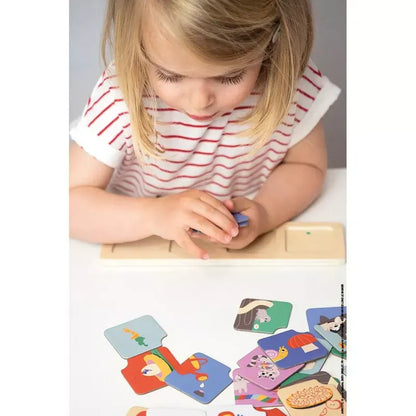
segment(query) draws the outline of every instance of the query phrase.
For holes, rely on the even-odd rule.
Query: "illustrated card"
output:
[[[239,404],[226,406],[225,405],[219,406],[213,406],[206,410],[206,416],[286,416],[283,412],[276,408],[270,409],[266,409],[260,408],[258,409],[254,408],[250,405],[240,405]]]
[[[285,369],[278,367],[266,353],[260,347],[256,347],[255,349],[242,358],[237,363],[240,368],[239,372],[242,377],[251,382],[266,390],[272,390],[291,375],[301,369],[305,364],[301,364]]]
[[[127,365],[121,372],[136,394],[144,394],[166,386],[165,380],[166,376],[172,372],[172,370],[179,367],[179,363],[168,349],[164,347],[160,347],[134,357],[129,358],[127,361]]]
[[[325,357],[306,363],[304,367],[299,371],[300,373],[308,375],[317,373],[321,370],[328,356],[325,356]],[[321,338],[318,338],[318,340],[327,350],[329,352],[331,351],[332,347],[327,341]]]
[[[333,318],[321,317],[322,318],[319,324],[315,325],[314,329],[338,351],[342,353],[346,352],[347,345],[346,344],[346,335],[341,328],[346,322],[346,316],[342,317],[342,318],[338,316]]]
[[[242,369],[235,369],[232,374],[235,402],[237,404],[250,404],[259,407],[282,406],[282,405],[275,390],[266,390],[255,384],[250,382],[242,377],[240,373]]]
[[[286,302],[246,298],[241,303],[234,324],[234,328],[237,330],[266,333],[272,334],[278,329],[287,327],[293,304]]]
[[[323,415],[330,416],[340,416],[346,414],[346,402],[333,384],[323,384],[316,380],[308,380],[308,381],[297,383],[284,388],[279,389],[279,396],[284,406],[291,416],[319,416]]]
[[[315,380],[318,381],[323,384],[330,384],[336,387],[338,391],[345,400],[346,398],[346,392],[343,388],[339,382],[339,380],[333,377],[328,373],[324,371],[323,371],[318,372],[318,373],[306,376],[303,378],[299,380],[295,380],[291,382],[284,386],[283,385],[289,381],[289,379],[288,379],[283,383],[282,383],[282,388],[287,386],[292,385],[311,380]]]
[[[202,403],[209,403],[229,385],[233,382],[229,374],[231,369],[218,361],[202,353],[195,353],[165,378],[165,383],[181,391]]]
[[[258,340],[258,344],[274,363],[280,367],[278,368],[288,368],[324,357],[328,354],[328,350],[309,332],[301,333],[293,330],[290,330]]]
[[[134,406],[135,407],[131,407],[127,413],[127,416],[145,416],[147,415],[147,411],[148,409],[146,408]]]
[[[335,307],[313,308],[307,310],[306,313],[308,324],[310,332],[318,338],[323,338],[329,342],[334,347],[335,351],[331,350],[331,352],[344,358],[346,353],[347,319],[347,308],[344,306],[339,306]],[[318,324],[320,328],[315,328]]]
[[[162,345],[162,340],[167,334],[160,326],[151,315],[146,315],[110,328],[104,331],[104,335],[120,355],[122,358],[127,359],[151,350],[157,348]]]

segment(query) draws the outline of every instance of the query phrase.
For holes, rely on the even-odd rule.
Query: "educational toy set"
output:
[[[341,382],[320,369],[330,353],[346,359],[346,307],[311,308],[305,312],[310,332],[299,332],[290,328],[273,335],[277,329],[287,328],[292,308],[289,302],[249,298],[242,301],[235,319],[234,328],[238,330],[273,334],[257,340],[257,346],[237,362],[238,368],[234,369],[230,378],[230,368],[203,353],[194,353],[180,365],[170,351],[161,345],[166,333],[152,317],[144,316],[106,330],[104,334],[121,356],[127,360],[127,366],[121,372],[136,393],[143,394],[167,386],[173,387],[202,403],[209,403],[229,385],[233,383],[235,404],[231,406],[213,407],[206,411],[162,408],[147,409],[135,407],[129,410],[128,416],[256,416],[265,415],[274,416],[286,414],[277,408],[269,409],[264,407],[284,407],[290,416],[340,416],[346,413],[346,395]]]

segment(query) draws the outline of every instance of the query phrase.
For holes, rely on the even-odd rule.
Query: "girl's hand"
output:
[[[222,244],[228,244],[239,232],[238,226],[229,209],[220,201],[205,192],[196,190],[189,190],[184,192],[155,199],[152,208],[151,217],[153,234],[157,235],[165,239],[176,241],[177,244],[193,255],[200,258],[205,259],[209,258],[208,253],[195,244],[191,237],[193,233],[192,229],[199,231],[209,240]]]
[[[240,249],[245,247],[255,240],[259,236],[268,230],[267,221],[267,213],[264,207],[259,203],[244,197],[238,197],[230,200],[224,201],[224,205],[232,212],[238,212],[247,216],[248,218],[248,226],[240,228],[238,235],[231,240],[232,241],[224,246],[231,249]]]

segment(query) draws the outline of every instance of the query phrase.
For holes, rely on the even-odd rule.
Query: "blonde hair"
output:
[[[160,151],[151,140],[152,136],[157,137],[155,120],[149,115],[142,102],[143,95],[153,95],[148,79],[147,69],[148,65],[142,42],[145,18],[149,16],[148,12],[157,13],[158,22],[169,36],[173,36],[197,56],[209,61],[234,64],[243,66],[259,58],[263,60],[257,83],[262,92],[256,106],[251,113],[240,121],[248,124],[248,128],[243,134],[252,137],[256,148],[260,147],[270,136],[286,115],[294,96],[296,83],[304,71],[308,62],[313,42],[313,32],[309,0],[125,0],[109,0],[102,38],[101,52],[105,65],[109,45],[113,53],[113,58],[122,93],[127,105],[130,115],[134,147],[137,156],[140,160],[143,155],[160,156]],[[273,36],[280,27],[277,37]]]

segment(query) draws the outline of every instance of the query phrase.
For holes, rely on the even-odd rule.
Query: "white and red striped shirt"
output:
[[[103,163],[115,169],[108,187],[108,191],[133,196],[155,197],[179,192],[192,188],[205,191],[222,200],[232,197],[255,194],[273,170],[284,158],[289,148],[304,138],[314,127],[336,99],[341,90],[333,84],[310,62],[298,84],[296,95],[287,115],[263,147],[254,153],[250,153],[253,144],[250,138],[235,134],[248,127],[236,122],[256,105],[258,94],[253,93],[237,107],[208,123],[197,122],[181,112],[167,106],[161,99],[157,99],[157,119],[164,123],[157,125],[158,133],[157,144],[165,149],[161,159],[144,157],[144,162],[139,163],[133,149],[129,113],[119,88],[113,66],[103,73],[93,91],[82,116],[71,130],[71,137],[87,152]],[[153,104],[149,98],[143,98],[145,106],[150,114],[154,115]]]

